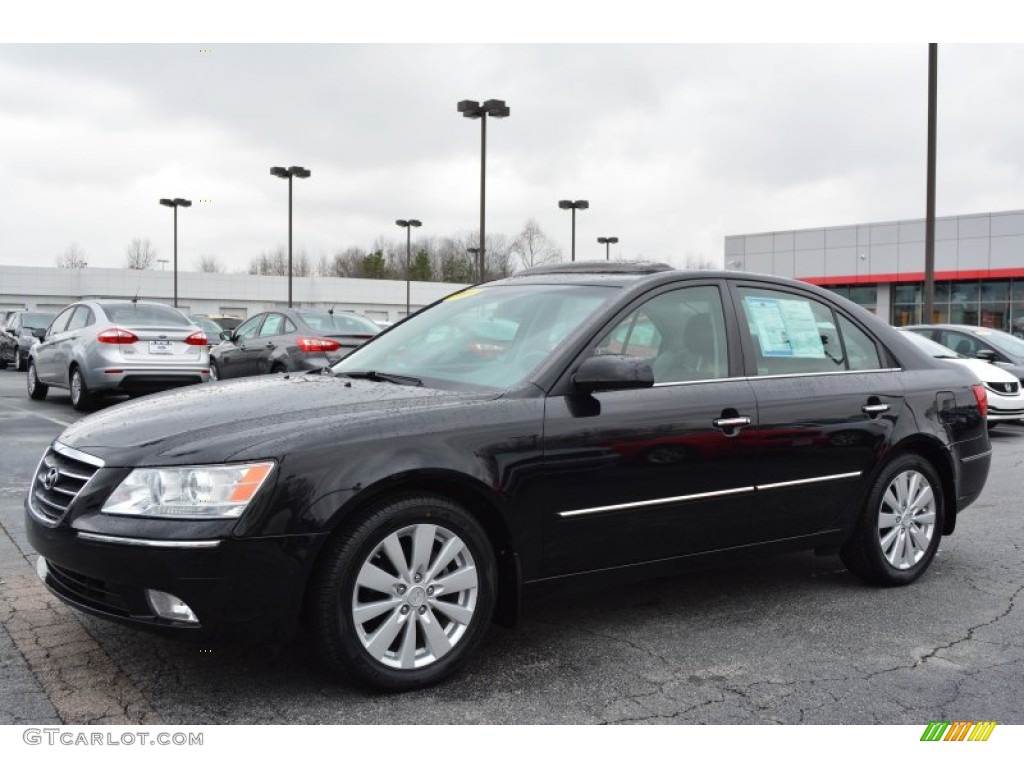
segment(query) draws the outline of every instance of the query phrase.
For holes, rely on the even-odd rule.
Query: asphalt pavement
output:
[[[869,588],[845,570],[838,558],[799,554],[749,560],[741,564],[617,588],[566,593],[529,603],[523,622],[513,630],[494,627],[463,673],[433,689],[397,695],[368,695],[331,678],[316,663],[307,644],[204,647],[152,635],[80,614],[51,597],[34,574],[35,556],[25,539],[22,502],[33,470],[47,444],[78,417],[65,394],[54,389],[41,404],[25,396],[25,374],[6,369],[0,377],[0,724],[226,723],[449,724],[478,723],[715,723],[926,724],[933,720],[988,720],[1024,724],[1024,516],[1019,511],[1024,449],[1024,427],[1006,426],[993,432],[994,460],[985,494],[959,519],[956,534],[945,539],[927,575],[907,588]]]

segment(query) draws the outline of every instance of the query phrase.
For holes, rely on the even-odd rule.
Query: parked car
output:
[[[226,330],[212,320],[205,316],[190,315],[189,320],[205,332],[207,336],[207,349],[209,350],[221,341],[220,335]]]
[[[222,379],[271,373],[316,370],[331,366],[381,330],[367,318],[351,313],[297,309],[283,309],[259,314],[249,319],[233,331],[222,334],[223,342],[211,352],[211,378]]]
[[[29,352],[55,315],[50,312],[16,311],[9,316],[4,327],[0,332],[0,369],[5,368],[10,363],[19,371],[26,371]]]
[[[63,309],[49,325],[42,340],[31,349],[28,362],[27,388],[29,397],[38,400],[45,398],[50,387],[69,389],[73,408],[79,410],[87,408],[98,394],[114,392],[141,394],[208,381],[210,373],[206,334],[177,309],[158,303],[138,301],[97,300],[78,302]]]
[[[987,391],[988,407],[987,422],[990,429],[1002,422],[1024,419],[1024,390],[1019,379],[1011,372],[978,358],[968,358],[920,334],[907,330],[900,331],[923,351],[937,359],[950,361],[963,366],[970,370],[985,387]]]
[[[1024,384],[1024,340],[1013,335],[999,330],[975,326],[948,324],[906,326],[905,329],[922,335],[966,357],[982,359],[1012,372]]]
[[[198,315],[217,324],[221,332],[226,330],[231,331],[238,327],[244,320],[244,318],[228,315]]]
[[[963,511],[982,494],[991,458],[984,387],[964,368],[935,360],[875,316],[830,292],[797,281],[728,271],[675,271],[661,265],[598,263],[541,267],[453,294],[377,336],[325,372],[229,381],[119,405],[69,426],[45,452],[26,499],[27,532],[46,585],[66,603],[99,616],[187,637],[286,635],[303,623],[325,665],[367,687],[398,691],[436,683],[463,666],[493,620],[514,624],[524,594],[574,580],[668,574],[688,565],[745,553],[806,549],[839,554],[851,572],[876,585],[906,585],[925,573],[944,535],[952,534]],[[642,357],[627,354],[630,327],[643,327]],[[940,599],[942,584],[922,587]]]

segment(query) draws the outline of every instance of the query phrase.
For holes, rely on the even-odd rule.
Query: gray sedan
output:
[[[256,315],[246,321],[233,331],[222,333],[223,342],[211,351],[211,378],[222,379],[278,372],[318,370],[334,364],[379,332],[379,327],[367,318],[353,313],[316,310],[281,309]]]
[[[27,390],[32,399],[43,400],[51,386],[70,390],[72,407],[79,410],[87,408],[99,392],[141,394],[208,381],[210,372],[207,335],[180,311],[162,304],[149,302],[101,300],[79,302],[63,309],[49,326],[42,341],[31,349],[28,365]]]
[[[24,371],[27,367],[28,354],[31,348],[45,329],[54,318],[54,313],[48,312],[22,311],[16,311],[9,316],[5,327],[0,330],[0,369],[5,368],[10,363],[19,371]]]

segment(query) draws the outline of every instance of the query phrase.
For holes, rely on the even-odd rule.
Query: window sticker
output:
[[[810,304],[806,301],[755,297],[744,297],[748,315],[756,326],[762,357],[825,358],[825,353],[821,336]]]

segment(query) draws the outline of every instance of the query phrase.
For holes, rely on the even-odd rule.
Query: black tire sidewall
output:
[[[332,669],[364,687],[380,690],[397,691],[425,687],[439,682],[459,669],[471,655],[490,623],[495,601],[497,576],[493,550],[484,530],[472,516],[461,507],[443,498],[417,495],[397,499],[376,507],[369,513],[354,521],[330,545],[322,560],[314,589],[314,640],[323,659]],[[371,657],[360,642],[350,609],[355,580],[362,565],[385,538],[398,530],[420,523],[432,523],[449,530],[466,544],[474,560],[479,580],[476,606],[470,624],[456,646],[437,662],[421,669],[400,670],[385,666]]]
[[[857,574],[874,583],[898,587],[913,582],[927,570],[939,546],[944,524],[945,510],[945,500],[941,481],[932,465],[926,460],[914,454],[905,454],[892,460],[875,480],[868,495],[866,505],[855,537],[866,572]],[[935,525],[931,541],[923,559],[906,570],[897,569],[888,562],[882,549],[879,537],[878,520],[884,495],[892,482],[898,475],[909,470],[917,471],[926,478],[931,487],[935,504]]]
[[[27,382],[28,388],[28,394],[31,399],[41,400],[45,397],[48,390],[48,386],[44,385],[40,382],[36,373],[36,367],[34,361],[30,360],[28,364]]]

